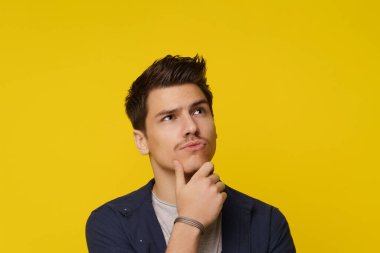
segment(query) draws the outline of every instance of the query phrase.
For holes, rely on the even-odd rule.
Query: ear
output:
[[[149,153],[149,149],[145,135],[142,131],[138,130],[134,130],[133,133],[134,137],[134,141],[137,148],[142,155],[150,154]]]

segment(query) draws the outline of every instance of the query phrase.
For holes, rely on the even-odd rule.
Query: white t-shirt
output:
[[[156,195],[152,191],[152,204],[159,222],[165,238],[166,244],[168,244],[169,238],[174,225],[174,219],[178,216],[176,206],[165,202],[158,199]],[[216,221],[208,227],[203,235],[201,235],[198,253],[221,253],[222,249],[222,243],[221,216],[220,214]]]

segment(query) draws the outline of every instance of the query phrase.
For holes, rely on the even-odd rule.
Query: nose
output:
[[[199,128],[197,123],[191,115],[186,115],[184,118],[183,126],[184,132],[184,136],[193,135],[198,135]]]

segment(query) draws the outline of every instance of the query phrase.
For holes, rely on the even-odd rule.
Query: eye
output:
[[[165,121],[170,121],[174,118],[173,115],[167,115],[165,116],[160,120]]]
[[[205,112],[205,109],[200,107],[200,108],[195,109],[193,114],[196,115],[197,115],[201,114]]]

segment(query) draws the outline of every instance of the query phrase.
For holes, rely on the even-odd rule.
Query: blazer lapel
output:
[[[165,252],[166,248],[166,242],[163,233],[156,215],[152,205],[151,203],[144,203],[146,207],[142,209],[146,214],[146,222],[148,226],[148,230],[153,238],[153,242],[158,249],[158,252]]]
[[[250,252],[250,245],[251,231],[250,227],[251,223],[250,216],[251,218],[251,209],[247,203],[243,203],[239,199],[235,199],[233,195],[229,190],[226,186],[227,198],[222,210],[222,253],[239,253],[237,252],[245,253]]]

